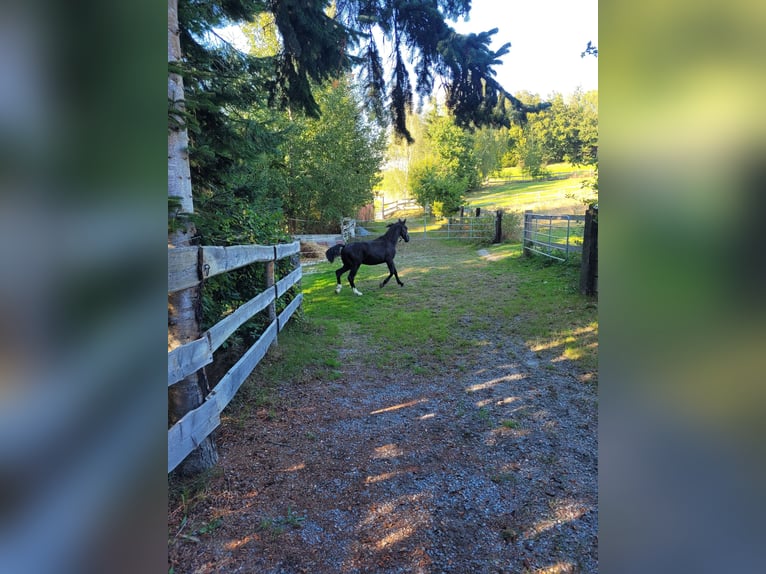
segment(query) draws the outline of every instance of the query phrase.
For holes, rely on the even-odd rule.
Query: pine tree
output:
[[[200,65],[206,71],[224,76],[251,74],[253,79],[238,95],[243,99],[267,96],[269,104],[303,111],[314,117],[320,112],[312,87],[357,68],[364,81],[369,113],[382,121],[391,122],[396,133],[410,141],[412,137],[406,126],[406,111],[412,108],[415,94],[424,99],[432,93],[436,79],[441,78],[446,87],[448,107],[460,126],[507,126],[514,121],[524,122],[528,113],[548,108],[548,103],[528,105],[511,95],[496,81],[494,68],[509,51],[510,42],[493,52],[489,47],[497,29],[477,34],[459,34],[445,21],[468,15],[471,0],[285,0],[215,0],[203,3],[190,0],[180,0],[182,27],[186,33],[181,37],[191,70]],[[280,51],[273,56],[261,57],[249,56],[225,57],[202,41],[224,24],[249,22],[264,12],[271,12],[280,38]],[[384,55],[377,41],[382,36],[391,46],[393,63],[390,78],[385,77]]]

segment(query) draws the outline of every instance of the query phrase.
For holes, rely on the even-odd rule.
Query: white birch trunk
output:
[[[169,117],[168,142],[168,196],[177,198],[182,213],[193,214],[192,190],[188,152],[188,134],[182,114]],[[168,350],[197,339],[201,333],[196,311],[200,295],[199,288],[195,287],[177,292],[168,296]],[[170,387],[168,401],[169,420],[171,424],[202,403],[203,396],[196,373]],[[181,474],[197,474],[217,464],[217,453],[212,440],[209,436],[187,458],[179,467]],[[178,22],[177,0],[168,0],[168,63],[180,61],[181,51]],[[168,72],[168,99],[178,111],[184,112],[183,78],[178,74]],[[168,236],[168,248],[187,246],[196,231],[190,222],[186,227],[182,227]]]

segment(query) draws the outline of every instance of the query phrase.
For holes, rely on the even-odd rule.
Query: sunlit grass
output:
[[[575,166],[567,162],[559,162],[561,163],[548,164],[544,169],[549,173],[553,175],[568,174],[576,172],[589,171],[590,168],[582,166]],[[497,175],[499,179],[511,177],[526,177],[521,166],[504,167]]]
[[[516,338],[529,349],[554,364],[564,359],[587,369],[596,369],[598,327],[595,302],[578,293],[579,266],[576,260],[563,264],[537,257],[523,258],[520,244],[501,244],[481,247],[458,240],[447,241],[414,241],[399,246],[395,261],[405,287],[398,287],[392,282],[381,290],[377,285],[388,273],[385,265],[361,267],[356,279],[357,286],[365,295],[358,297],[352,294],[345,275],[340,295],[334,292],[337,263],[321,262],[308,268],[303,278],[304,316],[314,332],[310,349],[298,340],[295,350],[301,355],[290,359],[295,363],[309,362],[329,376],[331,371],[343,371],[343,362],[331,358],[347,339],[362,340],[369,352],[358,361],[381,370],[395,369],[418,377],[434,369],[450,368],[468,357],[477,360],[483,346],[476,344],[478,334],[491,332]],[[280,352],[287,348],[280,343]]]
[[[598,324],[596,302],[578,293],[579,269],[577,262],[557,263],[539,257],[525,258],[519,244],[478,245],[456,240],[421,241],[400,244],[395,261],[404,287],[391,283],[381,290],[377,285],[388,273],[386,265],[361,267],[355,282],[364,295],[354,296],[344,275],[341,294],[335,294],[335,271],[340,264],[324,261],[305,268],[302,284],[304,299],[301,319],[292,322],[279,334],[279,344],[256,369],[248,384],[257,389],[266,386],[267,391],[244,391],[243,401],[250,397],[255,407],[272,405],[274,389],[281,384],[298,384],[314,380],[342,380],[354,364],[413,381],[433,373],[458,375],[482,364],[484,350],[492,347],[492,340],[507,339],[536,354],[544,369],[555,369],[565,361],[568,369],[577,368],[581,380],[597,383]]]
[[[590,191],[583,189],[583,183],[589,178],[572,178],[559,180],[531,182],[492,183],[484,186],[480,189],[467,195],[467,204],[473,208],[479,207],[490,211],[499,209],[522,212],[526,210],[531,210],[536,212],[557,213],[564,211],[574,214],[584,213],[585,209],[583,198],[590,195]]]

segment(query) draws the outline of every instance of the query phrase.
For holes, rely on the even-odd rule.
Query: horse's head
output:
[[[403,220],[399,219],[396,225],[399,225],[399,235],[405,242],[409,242],[410,238],[408,233],[408,229],[406,225],[406,218]]]
[[[407,242],[410,240],[406,223],[406,219],[402,220],[401,218],[395,223],[391,223],[387,224],[388,231],[386,232],[385,237],[398,241],[400,238]]]

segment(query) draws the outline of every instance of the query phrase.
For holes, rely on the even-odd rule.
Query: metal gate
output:
[[[527,210],[524,214],[524,227],[523,234],[524,252],[526,256],[531,252],[562,261],[566,261],[572,253],[580,253],[582,248],[583,235],[585,216],[581,215],[549,215],[535,214]]]

